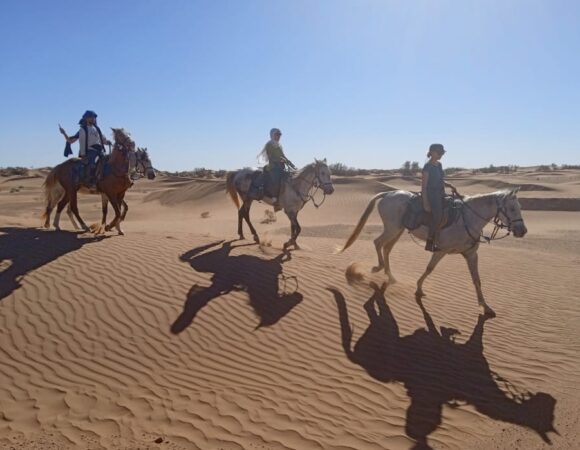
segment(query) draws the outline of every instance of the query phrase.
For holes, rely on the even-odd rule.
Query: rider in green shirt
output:
[[[296,169],[294,165],[285,155],[279,142],[282,134],[280,130],[274,127],[270,131],[270,140],[265,144],[264,148],[260,154],[260,156],[266,159],[268,163],[265,168],[266,184],[267,193],[271,196],[275,209],[280,209],[278,202],[280,192],[280,187],[283,175],[285,171],[286,164],[293,169]]]

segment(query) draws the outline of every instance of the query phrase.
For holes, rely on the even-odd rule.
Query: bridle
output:
[[[139,154],[139,150],[134,152],[135,156],[135,165],[132,172],[130,176],[131,180],[135,181],[141,178],[145,177],[145,173],[148,168],[146,167],[144,162],[143,159],[138,156]],[[145,152],[141,150],[141,154],[145,155]]]
[[[474,246],[477,243],[491,243],[492,240],[499,240],[507,237],[512,233],[512,224],[519,222],[523,222],[523,218],[512,219],[508,216],[505,205],[505,196],[503,202],[497,197],[495,197],[496,208],[496,213],[493,218],[488,219],[483,217],[478,213],[467,203],[463,201],[463,205],[468,209],[476,216],[487,223],[493,221],[494,225],[494,228],[489,236],[483,235],[483,229],[477,239],[470,231],[464,216],[464,209],[462,209],[462,217],[465,230],[474,242]],[[496,237],[500,229],[506,229],[507,233],[500,237]],[[507,220],[507,225],[504,221],[501,216]]]
[[[313,205],[318,208],[323,204],[326,198],[325,187],[332,186],[332,181],[323,182],[320,177],[320,166],[317,161],[315,164],[315,177],[313,183],[305,197],[299,191],[295,190],[305,204],[309,201],[312,201]],[[322,187],[323,194],[323,198],[320,203],[316,203],[314,196]],[[300,174],[296,179],[300,179],[304,175]]]

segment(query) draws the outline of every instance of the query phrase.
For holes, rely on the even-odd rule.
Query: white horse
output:
[[[466,197],[457,221],[440,231],[437,245],[441,250],[434,252],[425,271],[417,283],[416,297],[421,298],[424,294],[422,287],[425,280],[445,255],[460,253],[466,260],[477,294],[478,302],[483,308],[486,315],[496,316],[494,312],[486,303],[482,291],[478,268],[478,257],[477,252],[483,227],[493,219],[496,227],[505,228],[516,237],[523,237],[527,232],[521,213],[521,208],[516,196],[518,189],[506,190],[492,193]],[[384,231],[374,242],[378,258],[378,264],[372,271],[383,269],[392,284],[396,281],[390,270],[389,254],[405,229],[402,223],[403,216],[413,195],[409,192],[399,190],[377,194],[372,198],[354,230],[341,251],[345,250],[357,239],[376,203],[379,199],[378,210],[384,225]],[[422,240],[426,240],[428,232],[427,226],[421,226],[410,233]]]
[[[291,237],[284,245],[285,250],[291,245],[297,248],[296,240],[302,229],[297,220],[297,214],[309,200],[313,199],[312,188],[321,188],[325,196],[333,193],[334,189],[331,179],[331,173],[325,160],[318,160],[306,166],[290,179],[283,181],[279,197],[279,204],[283,208],[291,223]],[[251,205],[254,199],[249,195],[255,171],[247,168],[228,174],[226,189],[238,209],[238,234],[240,239],[244,239],[242,222],[244,218],[249,227],[255,242],[260,242],[257,233],[250,220],[249,213]],[[272,205],[272,199],[264,196],[263,201]],[[242,199],[242,205],[240,205],[238,194]]]

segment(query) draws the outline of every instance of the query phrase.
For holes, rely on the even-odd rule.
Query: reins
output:
[[[479,243],[484,243],[491,244],[491,241],[500,240],[508,237],[511,233],[511,227],[513,223],[519,222],[523,222],[522,218],[511,220],[505,212],[505,206],[501,205],[497,197],[495,199],[497,210],[494,216],[488,219],[482,216],[466,202],[465,202],[460,195],[461,203],[464,208],[460,208],[463,221],[463,225],[466,232],[473,241],[473,246]],[[490,235],[486,237],[483,233],[483,228],[478,237],[475,237],[469,228],[465,215],[465,208],[467,208],[477,217],[486,223],[493,221],[494,227]],[[503,229],[507,229],[507,233],[501,237],[497,237],[498,232]],[[501,219],[500,214],[502,214],[508,221],[507,226]],[[415,244],[420,245],[415,239],[412,233],[410,231],[411,238]]]
[[[511,234],[511,227],[513,223],[523,221],[522,218],[511,220],[505,212],[505,206],[501,205],[497,197],[495,199],[497,210],[495,216],[489,219],[484,218],[467,203],[463,201],[463,205],[467,208],[477,217],[487,223],[493,220],[494,228],[489,236],[485,236],[482,229],[479,236],[475,238],[469,229],[465,216],[463,208],[462,210],[462,216],[465,230],[473,241],[475,246],[476,243],[491,243],[491,241],[504,239]],[[498,232],[503,229],[507,229],[507,233],[501,237],[497,237]],[[508,220],[508,224],[506,225],[501,218],[500,213]]]
[[[317,164],[315,167],[315,178],[312,185],[310,187],[306,196],[303,196],[302,193],[292,186],[294,190],[305,204],[312,200],[313,205],[318,208],[324,203],[326,198],[326,194],[323,189],[323,198],[320,203],[316,203],[314,196],[320,188],[332,183],[321,183],[320,176]],[[303,172],[294,180],[296,181],[302,179],[304,176]]]

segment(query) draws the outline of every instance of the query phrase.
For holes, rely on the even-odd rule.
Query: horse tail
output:
[[[44,213],[42,215],[43,220],[47,218],[48,212],[52,210],[56,205],[62,197],[64,190],[60,184],[58,180],[58,175],[57,170],[59,166],[53,168],[47,176],[42,186],[44,190],[44,194],[45,198],[46,206]]]
[[[374,196],[370,201],[367,207],[363,213],[356,227],[348,239],[346,243],[342,248],[338,250],[339,254],[343,252],[355,242],[367,221],[369,217],[375,206],[376,201],[381,198],[386,194],[383,192]]]
[[[237,209],[240,209],[240,205],[239,198],[234,182],[235,175],[239,172],[229,172],[227,175],[226,188],[226,192],[229,194]]]

